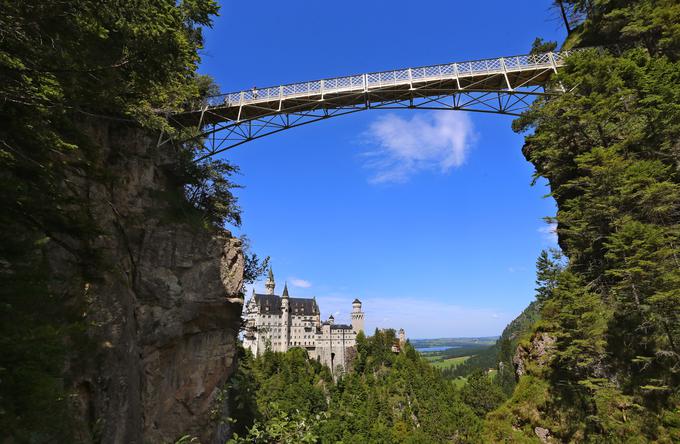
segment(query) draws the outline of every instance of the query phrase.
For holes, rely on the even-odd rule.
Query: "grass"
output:
[[[459,377],[452,380],[453,383],[456,388],[459,389],[465,385],[467,381],[467,378],[465,377]]]
[[[463,356],[459,357],[450,358],[436,361],[430,361],[434,366],[441,369],[450,368],[454,368],[461,364],[470,358],[472,356]]]
[[[467,377],[458,377],[451,380],[454,385],[457,389],[459,389],[464,386],[467,382]],[[488,377],[492,379],[496,374],[497,370],[493,369],[488,372]]]

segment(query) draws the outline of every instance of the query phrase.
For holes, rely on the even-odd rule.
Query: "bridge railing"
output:
[[[217,95],[207,98],[207,105],[212,106],[236,106],[261,102],[266,102],[313,95],[321,95],[347,91],[360,91],[378,87],[426,80],[451,79],[481,75],[544,68],[556,67],[562,64],[564,60],[572,51],[555,52],[505,57],[453,63],[395,70],[332,78],[278,86],[247,90]]]

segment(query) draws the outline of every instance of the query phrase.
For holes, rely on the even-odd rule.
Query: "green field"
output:
[[[436,367],[441,369],[453,367],[456,367],[470,358],[470,356],[462,356],[460,357],[456,357],[445,359],[436,360],[435,359],[429,361]]]
[[[453,383],[455,387],[459,389],[465,385],[467,381],[467,377],[458,377],[451,380]],[[488,373],[488,377],[492,379],[496,375],[497,371],[497,370],[493,369],[495,370],[490,370]]]
[[[455,387],[459,389],[464,386],[467,381],[467,378],[461,377],[459,377],[452,380],[452,381]]]

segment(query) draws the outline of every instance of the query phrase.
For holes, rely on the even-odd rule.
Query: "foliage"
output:
[[[536,299],[540,305],[553,296],[555,289],[558,284],[558,279],[565,266],[562,253],[556,249],[552,249],[548,251],[542,250],[536,262]]]
[[[245,402],[241,397],[233,409],[234,422],[238,435],[232,442],[295,442],[346,442],[392,443],[397,442],[477,442],[481,421],[461,399],[452,383],[443,379],[436,368],[431,367],[408,343],[398,355],[391,350],[395,335],[393,330],[377,331],[370,339],[360,333],[357,339],[356,354],[350,370],[334,382],[328,368],[306,358],[306,352],[301,349],[293,349],[285,353],[268,352],[254,360],[250,354],[242,361],[238,386],[245,387],[243,375],[248,374],[248,393],[253,395]]]
[[[493,410],[505,400],[505,395],[499,386],[493,383],[491,379],[481,370],[477,370],[468,376],[467,383],[461,390],[461,399],[478,415],[482,417],[487,413]]]
[[[192,215],[199,219],[202,226],[220,229],[226,223],[237,227],[241,225],[241,210],[231,190],[240,187],[229,178],[239,172],[238,167],[219,159],[206,159],[196,163],[193,158],[193,152],[189,150],[183,150],[178,156],[178,161],[172,165],[171,175],[175,188],[182,191],[175,201],[172,210],[182,215],[181,220],[191,219]]]
[[[203,41],[200,26],[208,26],[218,7],[214,0],[138,0],[133,2],[0,0],[0,203],[1,211],[0,260],[0,427],[5,438],[13,442],[73,442],[84,438],[71,435],[70,374],[89,361],[90,350],[84,334],[87,328],[83,307],[88,304],[88,285],[103,267],[101,253],[93,247],[100,233],[93,209],[98,204],[82,190],[92,181],[116,186],[116,178],[110,177],[104,152],[89,136],[123,128],[174,131],[163,116],[165,112],[182,109],[189,101],[198,100],[213,88],[210,79],[195,74]],[[182,146],[178,152],[176,189],[177,203],[167,196],[168,202],[186,213],[200,212],[206,225],[221,226],[224,221],[239,224],[238,208],[229,190],[233,185],[227,178],[236,169],[220,161],[191,165],[194,146]],[[53,274],[55,266],[72,266],[80,272],[81,282],[59,282]],[[105,156],[120,157],[119,147],[113,146]],[[58,264],[47,262],[47,252],[57,259]],[[67,361],[79,364],[66,366]]]
[[[285,444],[314,443],[319,442],[318,428],[323,422],[324,413],[317,415],[311,419],[304,416],[298,411],[289,414],[284,411],[275,403],[271,407],[272,411],[271,418],[265,423],[257,422],[250,427],[246,435],[241,437],[237,434],[227,442],[231,444],[260,444],[278,443]]]
[[[530,376],[523,376],[520,380],[511,399],[489,414],[485,422],[482,440],[486,442],[533,443],[540,443],[534,432],[535,427],[544,427],[548,425],[542,418],[541,412],[545,407],[550,396],[548,383],[538,378]]]
[[[498,358],[498,372],[494,378],[493,382],[498,386],[506,397],[512,396],[516,383],[516,379],[515,370],[513,362],[513,355],[514,353],[513,344],[509,338],[503,338],[500,342]]]
[[[529,54],[540,54],[548,52],[551,52],[555,50],[557,46],[557,42],[553,41],[545,41],[541,38],[536,38],[533,43]]]
[[[680,55],[680,4],[674,0],[640,0],[626,1],[604,0],[565,0],[564,3],[571,5],[577,14],[587,14],[587,19],[583,22],[581,32],[579,36],[581,46],[642,44],[652,55],[663,55],[676,60]]]
[[[32,257],[19,249],[31,244],[20,239],[12,239],[9,232],[3,230],[0,238],[4,247],[11,251],[12,256],[5,256],[21,261],[13,265],[0,261],[0,274],[4,275],[0,289],[0,371],[0,428],[4,437],[11,436],[18,442],[44,442],[51,439],[67,443],[71,438],[70,430],[73,424],[68,414],[70,405],[61,375],[63,362],[67,353],[62,337],[78,337],[82,326],[73,310],[63,304],[63,299],[56,295],[46,301],[44,297],[47,290],[47,284],[43,274],[35,274],[36,269],[45,271],[46,265],[41,263],[39,268],[33,264],[41,259]]]
[[[257,254],[251,251],[250,242],[249,238],[246,235],[241,236],[242,246],[242,250],[244,257],[244,264],[242,293],[245,293],[245,285],[254,283],[259,278],[263,276],[267,271],[269,267],[270,257],[268,256],[263,259],[260,259]]]
[[[176,440],[174,444],[200,444],[200,442],[198,438],[190,435],[184,435],[177,440]]]
[[[556,270],[547,256],[539,259],[539,297],[542,321],[536,326],[557,340],[549,369],[528,369],[534,382],[541,381],[546,397],[522,400],[523,409],[502,408],[487,421],[487,430],[508,430],[509,425],[526,424],[545,427],[560,441],[580,441],[621,442],[629,440],[671,442],[679,436],[677,418],[680,381],[680,266],[680,89],[680,5],[673,1],[645,0],[627,2],[596,0],[589,2],[569,2],[588,14],[572,43],[578,46],[622,44],[614,54],[604,49],[590,49],[571,56],[557,78],[568,94],[536,100],[530,111],[514,122],[515,130],[526,132],[524,154],[536,167],[536,176],[546,177],[558,206],[556,221],[560,246],[569,263]],[[506,406],[516,405],[524,395],[518,388]],[[525,438],[533,435],[530,428],[520,430]]]

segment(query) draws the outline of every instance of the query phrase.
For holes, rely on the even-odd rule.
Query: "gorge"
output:
[[[247,249],[247,242],[224,228],[241,224],[240,208],[233,192],[237,167],[213,155],[193,128],[177,126],[170,117],[196,112],[189,104],[202,103],[204,110],[218,91],[211,78],[198,74],[204,28],[210,26],[220,7],[212,0],[113,2],[3,2],[0,14],[0,223],[0,441],[10,443],[154,443],[196,440],[203,442],[349,442],[675,442],[680,440],[680,292],[680,228],[680,107],[680,7],[672,0],[558,1],[569,32],[562,49],[582,48],[549,73],[565,94],[540,94],[513,123],[513,129],[526,137],[522,153],[548,185],[558,208],[554,218],[560,251],[543,252],[537,261],[535,302],[506,330],[490,356],[465,361],[461,366],[499,369],[495,376],[470,371],[467,382],[458,388],[407,345],[394,353],[394,331],[376,330],[370,338],[358,333],[350,372],[336,381],[299,348],[255,358],[238,346],[245,287],[261,274],[263,263]],[[557,44],[536,39],[531,54],[553,54]],[[401,246],[417,244],[418,235],[402,233],[393,241]],[[503,93],[513,97],[515,84],[506,76]],[[348,236],[347,229],[332,232],[328,242]]]

